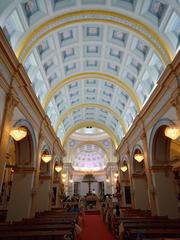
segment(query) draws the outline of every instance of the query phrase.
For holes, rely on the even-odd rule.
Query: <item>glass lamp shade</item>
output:
[[[122,167],[121,165],[121,170],[124,172],[128,171],[127,170],[127,165],[123,165]]]
[[[115,176],[114,179],[115,183],[117,180],[117,178]]]
[[[62,182],[65,183],[66,179],[62,179]]]
[[[58,165],[55,166],[55,171],[59,173],[62,169],[62,167]]]
[[[111,181],[107,178],[106,181],[108,183]]]
[[[180,129],[176,126],[169,126],[165,128],[165,132],[164,132],[166,137],[171,138],[169,139],[176,140],[180,135]]]
[[[12,128],[11,132],[10,130],[10,135],[12,136],[15,141],[19,141],[25,137],[27,136],[27,129],[24,127],[14,127],[16,128]]]
[[[118,177],[118,173],[114,173],[114,177],[117,178]]]
[[[139,162],[143,161],[144,157],[142,153],[138,153],[134,155],[135,160]]]
[[[42,160],[46,163],[47,163],[51,160],[52,156],[48,154],[43,154],[42,156]]]
[[[70,179],[69,182],[72,183],[73,183],[73,179]]]
[[[67,174],[66,173],[62,173],[62,177],[65,178],[66,178]]]

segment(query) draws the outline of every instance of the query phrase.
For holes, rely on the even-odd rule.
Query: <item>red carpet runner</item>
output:
[[[108,230],[108,228],[105,223],[103,223],[102,217],[99,215],[86,215],[85,218],[84,228],[80,238],[82,240],[113,240],[113,236]]]

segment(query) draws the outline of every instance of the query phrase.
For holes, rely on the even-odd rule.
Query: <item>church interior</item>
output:
[[[128,240],[143,239],[165,240],[180,239],[180,51],[180,0],[0,0],[0,240],[20,239],[59,240]]]

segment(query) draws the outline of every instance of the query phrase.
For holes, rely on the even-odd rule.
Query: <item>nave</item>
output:
[[[117,212],[117,207],[104,207],[107,203],[106,201],[102,203],[100,210],[90,210],[88,211],[79,207],[78,205],[70,210],[65,208],[55,209],[52,211],[47,211],[42,213],[36,214],[35,218],[27,219],[27,218],[20,221],[15,221],[10,223],[0,222],[0,239],[5,240],[78,240],[97,240],[101,239],[106,240],[137,240],[141,239],[152,240],[171,240],[173,239],[180,240],[180,219],[173,220],[168,218],[167,216],[152,216],[150,211],[143,211],[139,209],[124,208],[120,208],[120,212]]]
[[[1,239],[44,239],[87,238],[95,233],[103,236],[104,240],[112,236],[116,239],[179,239],[180,199],[180,50],[180,0],[0,0],[0,217]],[[98,233],[95,229],[96,225],[101,226]]]

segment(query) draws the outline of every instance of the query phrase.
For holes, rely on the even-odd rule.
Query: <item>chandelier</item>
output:
[[[114,177],[117,178],[118,177],[118,173],[116,173],[118,172],[114,173]]]
[[[110,181],[110,179],[108,178],[106,178],[106,182],[109,183]]]
[[[24,127],[15,127],[11,129],[10,134],[13,138],[15,141],[19,141],[27,136],[27,129]]]
[[[166,127],[164,132],[166,137],[171,138],[169,139],[176,140],[180,135],[180,130],[177,126],[173,125]]]
[[[52,157],[48,152],[47,150],[43,152],[42,157],[41,157],[44,162],[47,163],[52,159]]]
[[[120,167],[121,171],[126,172],[128,168],[127,165],[128,164],[124,161],[122,166]]]
[[[67,174],[66,173],[62,173],[62,177],[65,178],[66,178]]]
[[[62,169],[62,166],[58,165],[55,166],[55,171],[59,173]]]
[[[139,162],[139,163],[143,161],[144,157],[143,153],[141,153],[139,149],[138,149],[134,156],[134,159]]]

